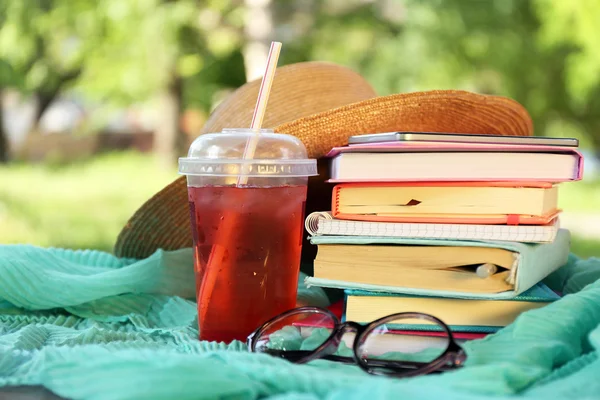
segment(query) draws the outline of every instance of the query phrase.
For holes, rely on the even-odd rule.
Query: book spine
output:
[[[582,179],[583,178],[584,162],[584,158],[580,151],[575,151],[576,155],[578,158],[578,165],[577,170],[575,174],[575,178],[574,180],[578,181]]]
[[[506,224],[509,225],[515,225],[513,226],[519,225],[521,220],[521,216],[517,214],[508,214],[506,217]]]

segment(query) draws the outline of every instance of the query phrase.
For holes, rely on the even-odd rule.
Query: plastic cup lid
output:
[[[249,129],[225,129],[220,133],[210,133],[199,136],[191,145],[187,157],[179,158],[179,173],[185,175],[212,176],[280,177],[304,177],[318,175],[317,170],[316,160],[308,158],[305,146],[299,139],[291,135],[277,134],[270,130],[264,129],[257,133]],[[248,155],[246,147],[255,143],[253,158],[243,158]]]

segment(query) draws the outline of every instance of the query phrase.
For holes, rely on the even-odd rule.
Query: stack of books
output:
[[[570,248],[570,233],[559,226],[558,191],[561,183],[581,179],[583,159],[575,147],[541,145],[397,142],[346,146],[332,150],[330,180],[334,185],[331,211],[312,213],[305,220],[312,244],[318,246],[313,275],[305,280],[308,285],[345,290],[345,319],[365,323],[392,313],[407,312],[424,312],[442,319],[460,336],[469,339],[495,331],[511,323],[523,312],[546,305],[560,297],[540,282],[548,275],[566,263]]]

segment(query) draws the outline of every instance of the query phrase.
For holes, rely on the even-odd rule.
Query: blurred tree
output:
[[[595,73],[580,74],[572,71],[597,71],[600,66],[596,51],[592,57],[585,54],[592,53],[588,38],[582,40],[583,34],[577,32],[588,30],[600,19],[600,8],[595,1],[568,2],[548,0],[531,1],[499,0],[488,2],[473,0],[431,0],[418,2],[410,0],[408,21],[419,24],[418,28],[427,39],[431,63],[444,70],[453,72],[447,81],[478,91],[504,95],[514,98],[523,104],[533,117],[537,135],[568,135],[579,136],[585,144],[600,148],[600,85]],[[575,70],[573,59],[581,64]]]
[[[593,0],[581,0],[574,2],[555,0],[534,0],[534,6],[541,21],[540,40],[543,48],[554,48],[569,45],[575,46],[576,50],[570,53],[566,59],[565,69],[569,92],[574,101],[581,103],[589,98],[591,92],[600,82],[600,54],[597,49],[600,42],[600,31],[597,26],[600,21],[600,2]]]
[[[565,83],[570,114],[566,116],[567,123],[588,132],[595,145],[596,153],[600,152],[600,53],[597,46],[600,41],[600,32],[598,25],[600,18],[600,2],[593,0],[580,0],[576,2],[566,2],[558,0],[534,0],[535,9],[541,20],[541,28],[538,36],[541,48],[548,51],[554,51],[565,47],[571,49],[564,57],[564,65]]]
[[[13,79],[13,73],[12,69],[10,65],[4,61],[0,59],[0,164],[5,163],[9,161],[9,145],[6,131],[5,130],[3,107],[3,93],[6,88],[10,86]]]
[[[12,66],[0,57],[0,164],[8,162],[9,158],[9,150],[7,134],[5,130],[5,127],[3,115],[3,94],[5,89],[10,86],[13,80],[14,80]],[[6,21],[6,16],[4,12],[0,12],[0,27],[4,25]]]
[[[12,86],[39,98],[39,116],[60,90],[73,86],[102,101],[125,105],[154,98],[158,107],[156,147],[165,163],[172,165],[185,151],[185,137],[179,126],[179,116],[185,105],[207,113],[232,89],[258,76],[269,40],[276,39],[285,43],[279,65],[308,60],[333,61],[353,68],[365,76],[381,94],[445,88],[458,88],[510,96],[524,104],[534,118],[537,134],[553,134],[557,128],[586,133],[600,145],[600,59],[594,46],[598,37],[594,24],[600,19],[600,4],[592,0],[573,2],[550,0],[253,0],[25,0],[0,2],[0,88]]]
[[[245,40],[244,51],[243,49],[246,75],[247,80],[254,80],[262,77],[269,50],[270,43],[273,39],[274,25],[272,8],[273,4],[272,0],[244,0],[245,14],[245,21],[244,26]],[[288,1],[288,9],[290,4]]]
[[[37,104],[32,130],[36,131],[41,117],[60,92],[71,85],[81,74],[86,55],[93,44],[84,38],[90,37],[97,27],[95,15],[93,11],[94,2],[90,0],[67,1],[63,0],[26,0],[22,1],[0,1],[0,59],[10,71],[9,75],[4,74],[3,87],[15,88],[28,95],[34,96]]]
[[[62,90],[74,86],[92,99],[121,106],[155,98],[157,107],[156,147],[163,161],[171,166],[185,150],[186,138],[179,127],[179,116],[185,103],[208,112],[224,88],[238,86],[245,81],[242,53],[243,17],[242,1],[197,0],[107,0],[100,2],[92,0],[25,0],[0,2],[0,58],[9,68],[0,69],[0,87],[12,87],[37,98],[36,126],[44,112]],[[12,71],[9,78],[5,71]],[[0,144],[4,137],[0,132]]]
[[[209,111],[217,92],[225,87],[244,83],[244,72],[241,54],[242,27],[243,23],[239,1],[204,1],[199,4],[196,0],[140,0],[134,1],[106,0],[97,4],[97,13],[103,17],[103,39],[88,57],[79,87],[100,99],[115,103],[128,104],[155,96],[158,113],[155,146],[164,163],[172,167],[179,156],[185,154],[187,142],[178,120],[185,102]]]
[[[315,59],[337,62],[354,68],[369,80],[380,94],[436,89],[462,89],[511,97],[522,103],[532,115],[538,135],[578,135],[582,141],[600,147],[600,64],[600,58],[594,46],[599,35],[594,26],[600,19],[600,4],[594,0],[571,2],[559,0],[403,0],[384,0],[369,2],[358,0],[309,0],[302,2],[303,12],[296,1],[296,11],[282,21],[291,2],[278,2],[276,34],[286,36],[286,44],[282,59],[284,63]]]
[[[526,107],[534,120],[537,134],[544,135],[553,113],[567,110],[563,59],[570,49],[558,48],[553,51],[541,51],[537,38],[540,22],[529,1],[499,1],[483,2],[475,0],[449,0],[445,1],[429,0],[422,2],[411,0],[408,8],[407,29],[420,31],[427,46],[428,72],[433,67],[446,72],[442,78],[446,87],[458,87],[485,93],[504,95],[514,98]],[[434,79],[427,83],[441,86],[439,81]]]

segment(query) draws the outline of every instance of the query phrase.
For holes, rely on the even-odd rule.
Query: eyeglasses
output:
[[[318,359],[324,359],[348,363],[356,363],[369,374],[408,377],[451,370],[461,367],[466,359],[466,354],[455,340],[449,327],[443,322],[432,315],[421,313],[397,313],[376,320],[366,325],[350,322],[341,323],[337,317],[328,310],[316,307],[300,307],[286,312],[266,322],[248,337],[247,344],[249,352],[264,353],[279,357],[295,363],[304,363]]]

